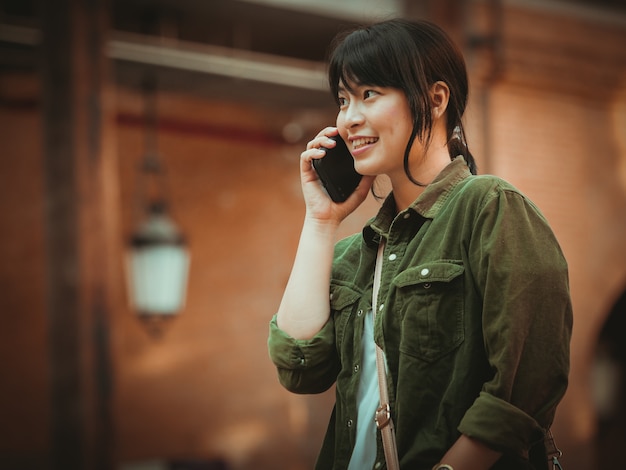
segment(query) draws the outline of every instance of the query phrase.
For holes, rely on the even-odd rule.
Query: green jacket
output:
[[[320,393],[336,383],[336,402],[316,469],[346,469],[353,448],[364,312],[371,308],[372,283],[378,240],[387,239],[378,304],[384,309],[376,316],[375,341],[384,349],[388,366],[388,384],[401,468],[430,470],[462,432],[505,454],[494,468],[526,468],[529,447],[542,439],[542,431],[551,425],[557,405],[567,389],[572,314],[566,261],[549,225],[535,205],[509,184],[494,176],[472,176],[461,156],[448,165],[409,208],[396,215],[392,196],[387,199],[376,217],[359,233],[337,243],[330,285],[331,319],[312,340],[295,340],[277,328],[275,317],[270,324],[269,351],[283,386],[296,393]],[[379,435],[376,468],[384,468],[384,456]]]

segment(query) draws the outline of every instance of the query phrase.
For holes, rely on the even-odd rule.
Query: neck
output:
[[[426,186],[432,182],[437,176],[451,161],[446,144],[437,143],[433,142],[424,156],[410,156],[410,168],[412,177],[424,186],[419,186],[412,182],[404,172],[401,174],[390,176],[396,207],[399,212],[410,206],[423,192]]]

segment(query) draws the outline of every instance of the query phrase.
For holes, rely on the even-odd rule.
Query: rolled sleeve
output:
[[[531,444],[541,438],[543,430],[536,420],[518,408],[507,402],[482,391],[471,408],[467,411],[458,428],[461,433],[487,443],[494,449],[505,452],[512,452],[518,455],[525,455]]]
[[[270,358],[277,368],[280,383],[288,390],[295,393],[319,393],[326,390],[335,382],[339,369],[339,362],[335,346],[334,325],[332,321],[327,322],[324,326],[313,338],[306,340],[295,339],[280,329],[274,316],[270,323],[268,345]]]

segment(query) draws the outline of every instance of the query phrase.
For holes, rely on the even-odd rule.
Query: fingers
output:
[[[317,159],[324,158],[326,151],[320,148],[312,148],[301,153],[301,170],[305,172],[313,172],[312,164],[312,160]]]
[[[321,147],[330,148],[335,145],[335,141],[329,137],[338,135],[338,129],[335,127],[327,127],[318,133],[316,137],[307,144],[307,149],[319,148]]]
[[[330,137],[338,134],[338,129],[335,127],[326,127],[318,133],[316,137],[307,143],[306,150],[301,153],[301,166],[303,171],[312,170],[312,160],[323,158],[325,155],[325,149],[331,148],[335,146],[336,142],[332,139]]]

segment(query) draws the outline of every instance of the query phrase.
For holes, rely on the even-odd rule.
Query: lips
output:
[[[352,150],[356,150],[366,145],[372,144],[378,141],[378,138],[372,137],[360,137],[351,140]]]

